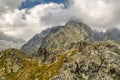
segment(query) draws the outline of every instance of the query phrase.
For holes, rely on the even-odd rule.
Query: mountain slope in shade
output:
[[[8,36],[4,34],[1,32],[0,33],[0,50],[3,50],[9,48],[18,48],[18,49],[26,42],[24,40],[15,38],[10,36]]]
[[[21,50],[26,53],[32,55],[34,55],[36,52],[37,54],[37,52],[39,48],[43,43],[43,41],[46,37],[55,33],[60,27],[52,27],[54,28],[49,28],[43,31],[39,34],[37,34],[34,36],[32,36],[34,37],[27,42],[27,43],[22,46]]]
[[[76,21],[71,21],[67,23],[66,22],[65,26],[54,27],[46,30],[44,31],[39,34],[35,35],[30,41],[23,46],[22,46],[21,50],[25,52],[25,53],[32,54],[36,54],[37,52],[37,50],[38,52],[38,53],[37,55],[44,55],[44,53],[41,53],[39,54],[39,52],[40,51],[40,52],[44,52],[45,51],[41,51],[41,49],[45,49],[45,47],[48,51],[49,49],[49,52],[53,52],[56,53],[55,54],[66,50],[70,48],[68,46],[74,42],[82,41],[86,41],[90,42],[94,41],[94,34],[91,28],[86,25],[82,23],[80,23]],[[57,49],[59,50],[57,50],[54,52],[54,49]],[[39,50],[39,51],[38,50],[39,49]]]
[[[100,32],[96,30],[94,30],[96,40],[99,41],[103,41],[106,37],[110,39],[110,40],[114,40],[118,42],[120,42],[120,30],[116,28],[111,28],[113,29],[108,29],[107,31],[103,32],[102,31]]]
[[[109,29],[105,32],[105,36],[109,36],[107,37],[111,40],[114,40],[120,42],[120,30],[116,28],[111,28],[113,29]]]

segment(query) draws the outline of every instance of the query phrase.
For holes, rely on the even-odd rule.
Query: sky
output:
[[[33,37],[36,33],[40,33],[43,30],[54,26],[63,25],[67,22],[72,19],[76,19],[90,26],[95,29],[101,30],[105,30],[109,28],[114,28],[116,27],[120,29],[120,0],[68,0],[64,2],[63,4],[64,0],[49,0],[43,1],[45,0],[38,0],[42,2],[38,4],[37,3],[32,6],[23,7],[23,1],[26,2],[25,0],[0,0],[0,32],[2,32],[7,35],[26,40],[26,41]],[[30,0],[33,1],[34,3],[34,0]],[[16,4],[13,4],[14,3]]]

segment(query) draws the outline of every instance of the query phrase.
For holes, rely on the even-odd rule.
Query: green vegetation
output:
[[[52,63],[46,64],[40,64],[37,59],[31,59],[31,58],[26,56],[21,52],[18,50],[12,49],[8,49],[1,53],[0,58],[0,70],[2,70],[2,72],[0,72],[0,75],[3,77],[1,78],[0,79],[4,78],[6,80],[48,80],[55,76],[55,75],[59,74],[61,69],[63,65],[64,60],[69,57],[73,55],[78,51],[76,50],[72,50],[61,54],[56,56],[56,61]],[[17,71],[15,68],[18,68]],[[14,67],[14,70],[13,68]]]

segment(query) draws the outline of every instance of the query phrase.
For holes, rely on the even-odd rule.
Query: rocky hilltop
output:
[[[78,48],[79,51],[75,55],[70,58],[72,59],[69,59],[65,60],[65,62],[61,70],[61,73],[53,78],[52,80],[119,80],[120,78],[120,44],[117,43],[112,41],[106,40],[108,41],[102,42],[95,42],[91,44],[84,42],[81,46],[81,42],[80,45],[79,43],[76,45],[79,45],[83,48]],[[73,60],[72,61],[72,62],[69,61]]]
[[[65,26],[61,26],[48,29],[39,34],[35,35],[31,40],[22,47],[22,51],[24,51],[24,53],[18,50],[14,49],[8,49],[4,51],[0,52],[0,79],[3,80],[54,80],[119,80],[120,78],[120,44],[118,41],[112,40],[108,40],[109,38],[105,40],[97,41],[96,38],[94,31],[88,26],[82,23],[75,21],[71,21],[67,23],[66,22]]]
[[[32,59],[32,58],[25,55],[25,54],[18,50],[13,49],[9,49],[2,52],[0,52],[0,79],[3,80],[119,80],[120,78],[120,44],[113,41],[105,40],[107,41],[101,42],[96,42],[92,43],[84,42],[75,43],[71,46],[75,49],[70,49],[62,53],[58,54],[57,54],[55,59],[52,63],[48,63],[44,64],[45,63],[40,63],[38,58],[36,58]]]

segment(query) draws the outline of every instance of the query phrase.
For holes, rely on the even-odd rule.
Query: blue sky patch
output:
[[[20,7],[20,9],[29,8],[31,8],[42,3],[50,3],[51,2],[60,4],[58,3],[64,3],[66,1],[64,0],[27,0],[23,2],[22,3]]]

